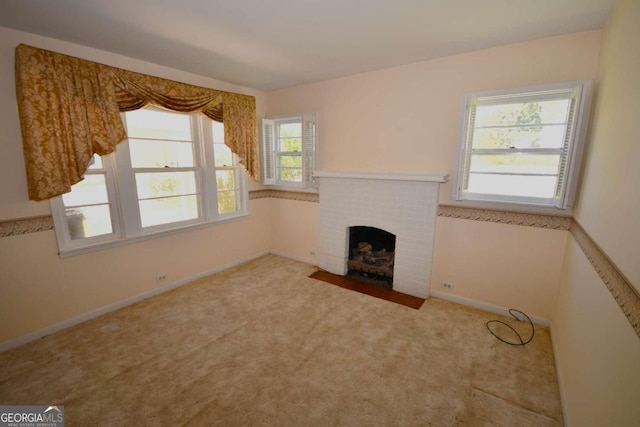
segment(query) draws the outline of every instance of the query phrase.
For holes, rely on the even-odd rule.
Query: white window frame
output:
[[[60,256],[65,257],[121,245],[137,241],[236,219],[248,215],[248,196],[244,170],[239,163],[238,157],[233,153],[233,166],[215,167],[214,140],[212,126],[208,119],[196,113],[182,113],[170,111],[172,113],[189,115],[192,129],[194,149],[194,166],[187,168],[171,168],[172,171],[183,170],[193,170],[196,176],[196,185],[199,198],[199,208],[198,217],[189,220],[142,227],[139,210],[135,176],[136,169],[132,168],[128,140],[121,142],[114,153],[101,157],[103,167],[99,169],[88,169],[84,174],[104,174],[106,181],[113,232],[109,234],[72,240],[70,234],[62,195],[49,200]],[[216,171],[222,169],[235,170],[236,202],[236,211],[219,214],[216,181]],[[126,124],[126,113],[122,113],[124,123]],[[146,107],[153,110],[166,111],[152,107]]]
[[[570,211],[574,201],[588,123],[591,98],[591,81],[575,81],[569,82],[472,93],[466,94],[462,96],[456,170],[453,180],[452,195],[452,203],[458,206],[512,208],[516,210],[537,212]],[[556,186],[556,193],[553,198],[547,199],[527,197],[472,193],[465,186],[472,153],[471,147],[473,132],[473,119],[475,107],[479,102],[484,105],[496,104],[512,102],[520,100],[566,98],[568,93],[573,111],[573,115],[565,129],[565,145],[560,149],[548,149],[549,153],[554,150],[561,155]],[[527,149],[508,149],[512,153],[528,151]],[[541,154],[545,154],[545,149],[535,149]]]
[[[317,112],[267,117],[262,120],[262,148],[263,185],[285,187],[314,191],[317,186],[313,173],[317,164]],[[279,149],[279,125],[288,123],[301,123],[302,133],[302,152],[284,152]],[[297,182],[279,179],[279,167],[278,162],[279,154],[300,155],[302,167],[302,182]]]

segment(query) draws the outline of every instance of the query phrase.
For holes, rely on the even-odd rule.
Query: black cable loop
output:
[[[523,346],[527,344],[533,340],[535,333],[535,329],[533,323],[527,314],[515,309],[508,309],[509,313],[515,320],[520,321],[524,320],[515,315],[514,312],[519,313],[527,319],[531,327],[531,336],[528,340],[524,341],[522,337],[513,327],[502,321],[498,320],[491,320],[486,322],[486,326],[490,333],[500,341],[510,345],[517,346]],[[512,330],[519,339],[520,343],[508,341],[500,337],[491,329],[490,324],[493,323],[498,323],[503,325],[507,327]]]

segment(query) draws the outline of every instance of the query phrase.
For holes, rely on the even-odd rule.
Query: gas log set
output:
[[[395,247],[395,236],[382,230],[370,227],[351,227],[350,234],[350,247],[348,263],[348,275],[366,282],[392,289],[393,285],[393,278]]]

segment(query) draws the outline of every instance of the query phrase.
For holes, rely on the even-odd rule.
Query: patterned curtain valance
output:
[[[117,144],[127,137],[119,111],[131,111],[149,104],[180,112],[198,111],[215,120],[225,122],[225,144],[240,157],[250,175],[256,179],[260,177],[255,101],[255,97],[195,86],[129,71],[21,44],[15,50],[16,89],[23,140],[23,145],[30,200],[45,200],[70,191],[72,185],[80,181],[93,154],[105,155],[114,151]]]

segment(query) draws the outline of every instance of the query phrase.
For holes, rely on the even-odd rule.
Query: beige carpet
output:
[[[534,341],[525,347],[513,347],[499,342],[486,330],[484,322],[497,316],[436,299],[429,299],[419,311],[308,278],[313,266],[269,255],[10,351],[0,354],[0,404],[64,404],[67,426],[139,426],[143,425],[244,426],[562,426],[559,396],[549,332],[538,327]]]

